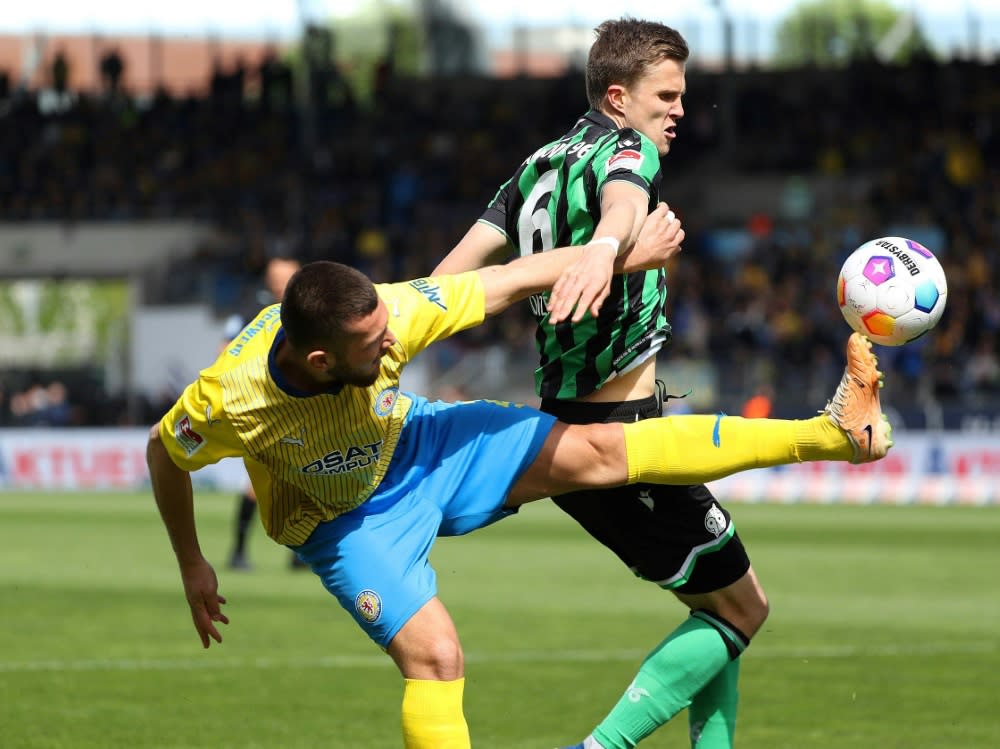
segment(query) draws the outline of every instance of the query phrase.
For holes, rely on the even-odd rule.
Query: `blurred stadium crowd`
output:
[[[717,379],[715,407],[737,414],[751,396],[772,397],[777,415],[821,404],[840,374],[846,327],[835,304],[834,282],[844,256],[866,239],[896,233],[922,240],[938,253],[949,278],[948,309],[934,334],[913,345],[881,352],[890,379],[889,400],[971,407],[1000,402],[1000,86],[1000,64],[924,60],[902,68],[862,62],[837,70],[689,72],[684,121],[673,151],[664,161],[663,193],[689,229],[685,250],[672,266],[669,281],[674,342],[664,362],[707,361]],[[562,133],[586,107],[582,75],[573,72],[561,78],[396,80],[388,68],[378,70],[371,102],[363,107],[334,69],[312,80],[306,107],[292,95],[290,71],[274,59],[260,69],[217,72],[205,97],[137,99],[110,79],[100,94],[68,92],[43,107],[33,93],[0,86],[0,222],[72,222],[190,218],[211,222],[219,231],[182,267],[151,282],[145,294],[154,302],[190,301],[198,292],[221,316],[246,308],[268,258],[334,259],[361,267],[377,280],[395,280],[427,274],[476,219],[495,190],[529,152]],[[428,352],[437,371],[459,366],[467,352],[494,352],[478,364],[518,357],[524,382],[533,364],[531,322],[523,310],[509,313]],[[778,211],[739,211],[712,198],[732,179],[786,177]],[[63,423],[100,423],[116,410],[89,404],[94,388],[66,382],[76,407]],[[21,395],[50,381],[42,374],[22,392],[8,392],[0,409],[0,424],[33,423]],[[815,177],[837,186],[832,198],[812,192]],[[160,403],[147,403],[138,420],[156,419]]]

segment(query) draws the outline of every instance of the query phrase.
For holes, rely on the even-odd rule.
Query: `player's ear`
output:
[[[332,367],[335,363],[335,358],[333,354],[327,351],[317,349],[310,352],[306,357],[306,363],[312,368],[321,371],[325,371]]]
[[[605,97],[611,109],[617,113],[624,114],[625,110],[625,98],[627,94],[626,88],[619,84],[613,84],[608,87]]]

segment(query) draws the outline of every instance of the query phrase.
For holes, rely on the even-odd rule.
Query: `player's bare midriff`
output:
[[[609,381],[601,388],[585,396],[573,400],[585,402],[617,402],[647,398],[655,392],[655,382],[656,376],[655,357],[651,357],[635,368]]]

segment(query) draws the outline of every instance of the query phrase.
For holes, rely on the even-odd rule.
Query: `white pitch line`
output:
[[[174,671],[208,669],[257,669],[262,670],[304,668],[388,668],[393,664],[385,655],[378,653],[367,655],[332,655],[311,657],[283,658],[266,657],[252,658],[215,657],[168,659],[101,659],[10,661],[0,662],[0,673],[98,671]],[[867,647],[850,645],[821,647],[770,647],[750,648],[743,657],[774,659],[833,659],[851,657],[901,657],[1000,653],[1000,642],[977,642],[969,643],[941,642],[909,645]],[[469,663],[553,663],[638,661],[646,655],[646,651],[636,650],[583,650],[476,652],[466,654],[465,661]]]

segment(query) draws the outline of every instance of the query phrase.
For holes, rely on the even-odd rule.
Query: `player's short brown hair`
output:
[[[289,344],[299,351],[321,348],[326,350],[340,348],[345,340],[345,324],[372,314],[378,304],[378,297],[372,282],[366,275],[351,267],[331,261],[317,261],[305,265],[291,277],[286,288],[281,309],[282,325]]]
[[[609,86],[616,84],[631,87],[646,71],[649,67],[667,59],[683,63],[688,60],[689,48],[683,36],[674,29],[659,23],[625,17],[620,19],[604,21],[595,29],[596,39],[589,52],[586,70],[586,90],[589,103],[592,108],[599,108]]]

